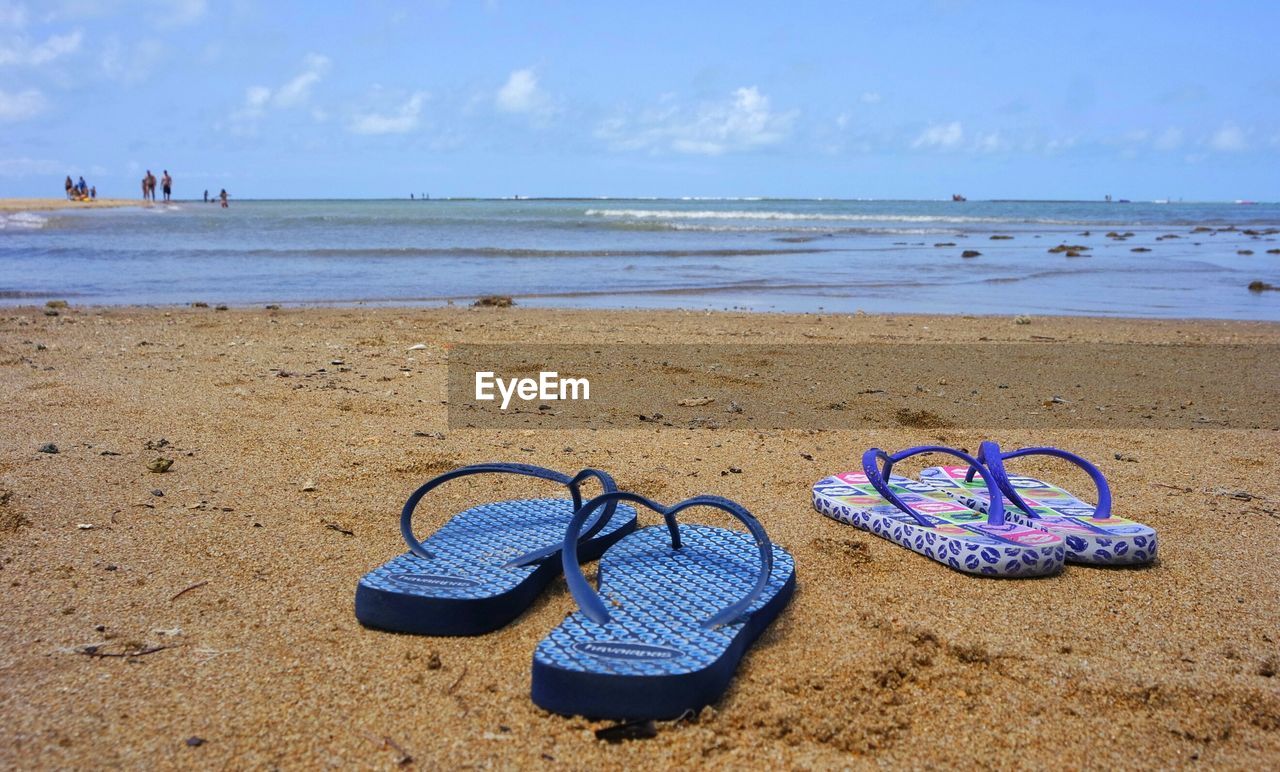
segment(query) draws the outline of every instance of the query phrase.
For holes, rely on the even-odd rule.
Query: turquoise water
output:
[[[1280,228],[1280,204],[754,200],[610,200],[324,201],[235,201],[228,210],[196,202],[146,208],[0,215],[0,303],[14,306],[63,297],[79,304],[318,303],[440,304],[490,294],[512,294],[520,305],[819,311],[1069,314],[1280,320],[1280,292],[1253,293],[1245,288],[1254,280],[1280,284],[1279,233],[1244,234]],[[1076,259],[1046,252],[1060,242],[1092,247]],[[1135,234],[1121,243],[1104,236],[1108,230]],[[973,260],[959,257],[966,248],[983,253]]]

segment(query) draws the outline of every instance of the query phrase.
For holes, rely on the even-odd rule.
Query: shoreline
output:
[[[1262,325],[1280,330],[1280,320],[1209,317],[1170,317],[1085,314],[952,313],[944,312],[815,310],[811,311],[757,310],[746,308],[704,308],[580,306],[531,305],[519,302],[524,296],[514,296],[513,306],[495,309],[475,304],[479,298],[463,297],[415,304],[402,301],[307,301],[303,302],[275,301],[246,303],[213,301],[196,301],[174,304],[109,304],[77,303],[75,294],[65,294],[34,297],[6,298],[0,292],[0,313],[43,312],[50,302],[66,301],[75,310],[96,315],[159,312],[251,312],[256,311],[337,312],[364,311],[384,313],[417,313],[425,311],[543,313],[579,315],[616,314],[626,315],[669,314],[675,315],[822,318],[840,319],[891,318],[944,321],[953,320],[990,320],[1011,322],[1025,317],[1030,323],[1081,322],[1129,323],[1133,324]],[[6,300],[34,302],[5,303]]]
[[[558,759],[585,766],[642,764],[799,767],[886,766],[1124,766],[1139,757],[1154,766],[1263,767],[1280,752],[1277,528],[1279,431],[1266,429],[1013,427],[997,432],[1004,446],[1057,445],[1094,460],[1109,477],[1118,512],[1159,529],[1161,560],[1142,570],[1071,567],[1043,581],[966,577],[875,536],[816,514],[809,501],[814,481],[855,467],[863,450],[937,443],[973,449],[1006,419],[999,400],[965,396],[954,359],[916,358],[910,375],[897,349],[858,366],[879,382],[848,385],[851,408],[883,399],[855,394],[869,384],[947,406],[960,399],[977,411],[965,428],[896,422],[890,399],[877,426],[846,429],[742,429],[666,426],[631,417],[624,427],[597,429],[450,428],[448,350],[461,343],[793,344],[805,377],[824,378],[826,343],[997,343],[1042,338],[1135,345],[1062,375],[1051,358],[1027,371],[1038,401],[1060,392],[1088,411],[1097,399],[1086,385],[1117,366],[1145,378],[1125,403],[1219,410],[1179,377],[1157,376],[1161,345],[1280,344],[1277,323],[1043,317],[1021,325],[1006,317],[462,308],[94,309],[71,306],[49,317],[39,307],[0,313],[0,494],[0,569],[10,609],[0,632],[0,684],[7,694],[0,726],[0,767],[37,759],[45,766],[383,766],[406,754],[432,766],[538,767]],[[352,590],[362,574],[405,550],[395,524],[405,496],[426,479],[456,466],[494,460],[610,471],[621,485],[666,503],[709,492],[741,502],[798,561],[796,598],[749,652],[724,699],[688,721],[659,722],[654,739],[609,745],[592,734],[609,724],[539,711],[528,697],[532,648],[575,606],[560,579],[508,628],[475,638],[427,638],[365,630],[352,615]],[[420,512],[422,534],[479,501],[546,495],[547,487],[499,479],[443,486]],[[1215,370],[1240,372],[1247,363],[1248,346],[1224,346]],[[1027,471],[1083,489],[1089,482],[1055,465],[1028,465]],[[147,470],[157,456],[174,460],[163,474]],[[681,389],[680,371],[652,373]],[[1247,387],[1226,377],[1226,395]],[[688,522],[723,522],[691,512]]]
[[[520,305],[559,308],[695,309],[843,313],[1009,313],[1161,318],[1280,320],[1275,256],[1280,254],[1280,210],[1273,206],[1246,218],[1221,206],[1196,205],[1185,218],[1150,205],[1119,223],[1106,216],[1055,205],[985,205],[988,211],[956,212],[953,205],[701,205],[682,202],[617,207],[480,205],[449,213],[381,203],[258,205],[227,209],[195,202],[149,205],[135,202],[106,216],[80,217],[61,200],[62,213],[0,215],[5,235],[0,254],[9,270],[0,301],[58,298],[59,291],[76,291],[81,302],[107,304],[178,304],[201,300],[213,303],[404,307],[468,303],[484,295],[514,296]]]
[[[137,206],[149,206],[151,202],[143,202],[138,200],[118,199],[99,199],[95,201],[74,201],[66,199],[48,198],[0,198],[0,213],[34,212],[85,209],[121,208]]]

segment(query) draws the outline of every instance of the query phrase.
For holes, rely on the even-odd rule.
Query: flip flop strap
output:
[[[573,477],[557,471],[529,464],[490,462],[461,467],[442,474],[426,482],[410,495],[402,510],[400,522],[402,536],[413,554],[426,559],[433,559],[432,555],[413,534],[412,523],[413,514],[419,502],[428,492],[453,479],[470,475],[496,473],[521,475],[561,483],[570,489],[574,511],[582,506],[581,483],[590,478],[598,479],[605,493],[616,491],[617,487],[612,478],[605,472],[593,469],[585,469]],[[539,548],[514,559],[507,566],[519,566],[545,559],[560,549],[561,545],[557,543]],[[591,538],[606,525],[616,510],[616,502],[611,502],[583,532],[581,538],[586,541]]]
[[[888,481],[895,463],[911,456],[927,453],[941,453],[951,455],[968,462],[971,468],[982,466],[979,461],[963,451],[945,446],[919,446],[904,450],[892,455],[878,448],[871,448],[864,453],[862,460],[863,470],[872,486],[882,497],[926,527],[934,527],[933,521],[904,502],[889,486]],[[1003,502],[995,482],[986,475],[982,475],[991,496],[992,504],[988,506],[987,521],[990,525],[1003,525],[1005,521]],[[883,469],[879,467],[878,461],[883,461]]]
[[[621,500],[640,505],[661,514],[671,535],[673,550],[682,547],[676,514],[691,507],[704,506],[720,509],[735,517],[745,525],[755,541],[759,551],[761,570],[753,587],[745,596],[704,620],[702,626],[712,628],[740,621],[753,603],[763,595],[767,588],[773,565],[772,545],[763,527],[749,511],[733,501],[718,496],[699,495],[668,507],[628,491],[614,491],[597,496],[578,509],[568,527],[562,550],[562,558],[567,584],[574,599],[587,617],[599,624],[607,624],[611,618],[605,605],[583,574],[577,559],[577,546],[580,539],[574,538],[592,512],[603,505],[612,506]]]
[[[1111,517],[1112,495],[1104,474],[1092,463],[1080,456],[1055,447],[1027,447],[1003,454],[998,444],[993,441],[985,441],[981,444],[978,459],[990,473],[999,488],[1008,499],[1031,517],[1036,518],[1040,517],[1023,499],[1009,477],[1003,460],[1030,455],[1045,455],[1068,461],[1083,469],[1089,476],[1095,485],[1097,496],[1094,514],[1094,519],[1105,519]],[[977,470],[971,465],[966,475],[966,482],[970,481]]]

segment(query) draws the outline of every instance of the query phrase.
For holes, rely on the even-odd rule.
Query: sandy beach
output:
[[[638,422],[633,428],[520,431],[448,428],[445,399],[448,347],[462,342],[815,344],[1028,342],[1043,335],[1074,344],[1280,344],[1280,325],[1261,322],[1040,318],[1018,325],[1011,318],[477,309],[69,308],[5,308],[0,323],[0,578],[7,591],[0,642],[0,766],[30,768],[105,766],[187,768],[689,767],[695,763],[737,768],[900,766],[1264,768],[1280,760],[1280,478],[1275,474],[1280,438],[1273,429],[1014,429],[998,437],[1007,446],[1058,444],[1097,461],[1112,481],[1118,512],[1156,527],[1162,538],[1160,563],[1138,571],[1071,566],[1053,579],[995,581],[963,576],[877,537],[820,516],[809,505],[813,481],[855,467],[863,449],[938,442],[972,449],[1002,417],[979,410],[974,426],[934,428],[890,424],[862,430],[695,429]],[[434,639],[363,630],[351,602],[359,576],[403,550],[396,523],[405,496],[425,479],[455,466],[487,460],[522,461],[573,472],[588,465],[606,469],[624,486],[668,503],[704,491],[739,500],[796,556],[799,586],[794,601],[748,654],[727,697],[695,718],[659,723],[657,737],[611,745],[594,737],[602,723],[544,713],[529,700],[530,657],[536,642],[575,607],[561,580],[512,626],[485,637]],[[424,532],[469,503],[545,490],[503,482],[448,486],[419,513]],[[1176,376],[1146,383],[1153,406],[1189,398]],[[1140,374],[1159,352],[1137,345],[1123,365]],[[1084,487],[1054,466],[1025,468]],[[955,364],[940,361],[931,376],[945,380]],[[173,461],[163,474],[147,469],[158,456]]]
[[[87,201],[74,201],[63,198],[0,198],[0,213],[31,211],[46,211],[103,208],[114,208],[136,206],[144,206],[149,204],[137,200],[117,199],[102,199]]]

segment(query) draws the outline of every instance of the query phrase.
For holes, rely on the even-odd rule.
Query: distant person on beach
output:
[[[76,188],[78,196],[83,199],[88,197],[88,186],[82,175],[80,176],[77,183]]]
[[[171,191],[172,179],[167,171],[168,170],[163,170],[163,176],[161,181],[164,199],[165,202],[169,202],[171,197]]]
[[[219,196],[221,203],[221,208],[228,208],[228,194],[225,189],[221,189]]]
[[[203,199],[206,204],[209,200],[209,193],[207,189],[205,189],[203,195]]]
[[[70,175],[68,175],[65,180],[65,192],[66,196],[70,201],[73,197],[72,193],[74,184]]]
[[[96,202],[96,186],[92,186],[90,189],[90,199]]]

